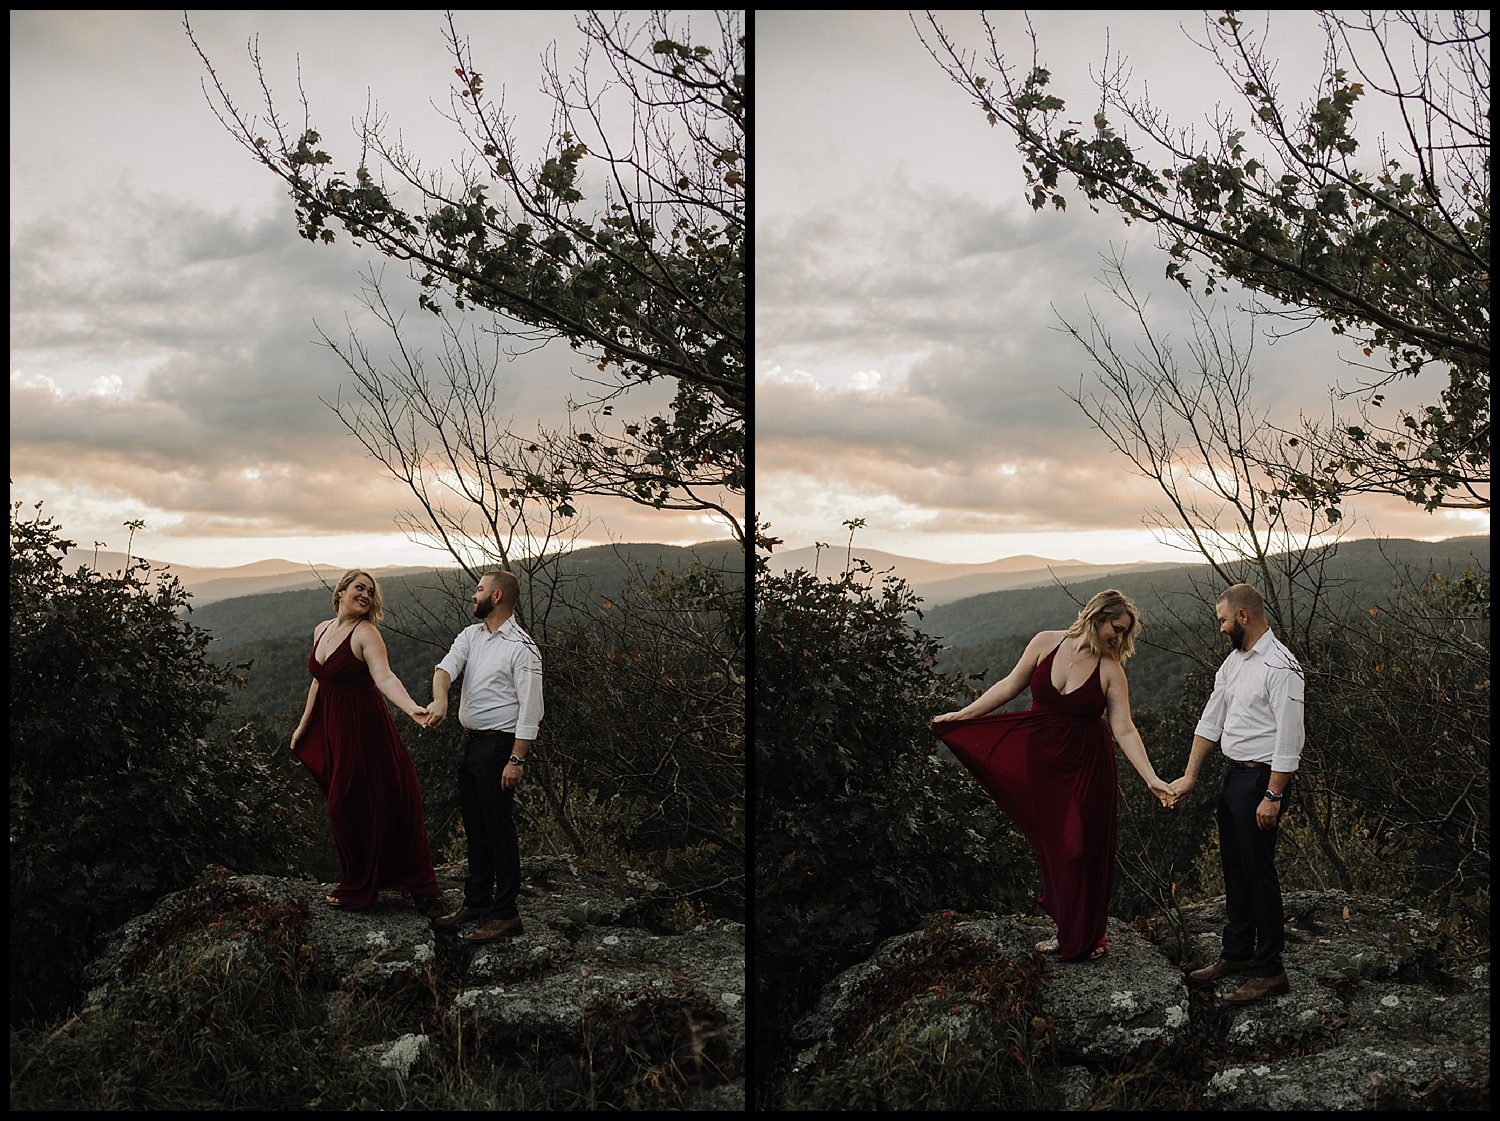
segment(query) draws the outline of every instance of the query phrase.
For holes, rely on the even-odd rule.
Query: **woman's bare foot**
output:
[[[1036,943],[1035,948],[1039,953],[1050,954],[1059,952],[1059,940],[1054,937],[1045,941]],[[1096,960],[1106,955],[1108,946],[1101,944],[1092,950],[1086,960]]]

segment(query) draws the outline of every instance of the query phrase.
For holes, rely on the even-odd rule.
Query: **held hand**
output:
[[[1184,798],[1192,789],[1194,785],[1194,781],[1185,775],[1168,785],[1178,801]]]
[[[408,714],[417,724],[425,729],[429,726],[430,716],[429,710],[425,707],[418,707]]]
[[[1175,808],[1178,798],[1172,787],[1158,777],[1148,784],[1153,793],[1157,796],[1163,807],[1170,809]]]
[[[428,722],[424,727],[434,727],[440,724],[446,716],[447,706],[446,702],[440,702],[436,698],[427,706]]]

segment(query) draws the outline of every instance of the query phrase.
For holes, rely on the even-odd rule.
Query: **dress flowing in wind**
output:
[[[1102,717],[1106,706],[1098,665],[1085,683],[1068,694],[1059,693],[1050,677],[1056,649],[1035,668],[1030,683],[1032,706],[1027,710],[934,724],[934,730],[1032,844],[1040,866],[1044,893],[1040,903],[1057,924],[1060,956],[1065,960],[1087,958],[1096,947],[1104,945],[1116,850],[1117,780],[1113,738]]]
[[[308,729],[295,752],[325,793],[331,830],[342,868],[342,881],[331,894],[346,910],[370,907],[380,889],[409,892],[416,897],[435,896],[440,892],[430,858],[419,785],[413,762],[400,739],[390,713],[366,665],[352,652],[352,632],[322,664],[316,660],[316,644],[307,665],[318,685]]]

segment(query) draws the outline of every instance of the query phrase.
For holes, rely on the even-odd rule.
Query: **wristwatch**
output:
[[[1265,799],[1275,802],[1282,800],[1283,795],[1274,793],[1269,790],[1267,790],[1264,795]]]
[[[525,759],[512,754],[508,759],[509,764],[518,765],[525,765]]]

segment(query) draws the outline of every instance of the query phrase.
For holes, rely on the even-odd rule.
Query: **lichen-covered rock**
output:
[[[1487,1101],[1489,1073],[1489,972],[1483,965],[1450,977],[1436,969],[1439,923],[1399,902],[1335,892],[1288,893],[1285,962],[1290,991],[1242,1007],[1221,999],[1244,981],[1241,974],[1224,978],[1209,992],[1187,988],[1184,973],[1219,957],[1225,910],[1222,899],[1181,909],[1187,959],[1176,963],[1170,923],[1161,924],[1155,942],[1111,919],[1108,955],[1095,962],[1064,963],[1047,957],[1039,975],[1041,1011],[1057,1067],[1037,1074],[1026,1101],[996,1101],[996,1107],[1088,1108],[1109,1088],[1123,1061],[1149,1059],[1164,1048],[1208,1041],[1210,1058],[1194,1095],[1201,1108],[1252,1110],[1358,1110],[1387,1102]],[[870,958],[827,984],[816,1007],[795,1025],[798,1086],[857,1086],[860,1078],[883,1080],[900,1067],[890,1050],[904,1047],[901,1062],[938,1052],[949,1070],[980,1062],[1010,1040],[979,1002],[959,1003],[912,983],[895,1006],[870,1006],[880,978],[929,935],[919,931],[889,939]],[[996,957],[1036,960],[1033,944],[1051,931],[1028,917],[986,917],[954,927],[984,942]],[[839,1033],[848,1024],[861,1024],[861,1042],[854,1048]],[[944,1108],[932,1099],[912,1097],[906,1108]]]
[[[1280,1060],[1227,1065],[1211,1076],[1207,1088],[1208,1101],[1214,1109],[1290,1111],[1360,1111],[1375,1105],[1381,1093],[1404,1101],[1422,1097],[1434,1084],[1446,1080],[1458,1084],[1475,1077],[1476,1059],[1451,1046],[1430,1044],[1408,1038],[1374,1047],[1351,1042],[1317,1054],[1288,1057]],[[1488,1083],[1488,1058],[1483,1061],[1482,1078]]]
[[[367,997],[420,978],[435,992],[450,994],[446,1014],[499,1045],[558,1053],[582,1052],[605,1028],[613,1039],[631,1040],[633,1031],[694,1080],[687,1088],[699,1109],[744,1109],[745,927],[718,920],[685,933],[663,935],[640,927],[641,901],[605,877],[582,873],[566,858],[523,858],[522,933],[479,945],[462,940],[478,923],[453,931],[437,931],[409,898],[386,892],[366,911],[348,912],[323,904],[331,885],[231,873],[162,899],[151,911],[119,928],[106,951],[87,968],[91,1004],[106,1004],[114,991],[182,939],[201,938],[201,952],[225,957],[225,968],[265,969],[263,942],[228,941],[182,927],[189,911],[198,927],[215,910],[232,918],[257,911],[298,915],[299,932],[327,1001],[329,1024],[350,1028],[341,1018],[360,1016]],[[428,1038],[414,1029],[365,1050],[372,1061],[408,1076],[429,1050]],[[462,904],[463,864],[436,868],[445,911]]]
[[[1188,1001],[1181,974],[1157,949],[1116,920],[1109,920],[1109,953],[1094,961],[1062,962],[1049,956],[1043,966],[1043,994],[1060,1060],[1120,1059],[1144,1046],[1176,1043],[1188,1027]],[[818,1049],[829,1042],[835,1022],[846,1016],[862,997],[868,981],[884,964],[924,936],[918,932],[887,940],[869,961],[846,972],[825,988],[817,1008],[796,1024],[794,1037],[810,1046],[800,1059],[800,1066],[816,1061]],[[1049,930],[1024,919],[992,918],[959,923],[955,929],[985,941],[996,955],[1016,959],[1035,955],[1035,943],[1049,936]],[[959,1042],[977,1030],[960,1015],[947,1028]]]

